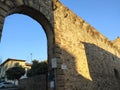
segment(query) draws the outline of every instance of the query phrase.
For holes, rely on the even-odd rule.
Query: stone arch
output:
[[[29,16],[35,20],[39,23],[40,23],[44,30],[46,34],[47,40],[48,54],[49,70],[51,67],[50,61],[54,56],[54,45],[55,45],[54,41],[55,43],[54,38],[54,34],[53,19],[52,3],[52,1],[50,0],[45,0],[47,1],[43,0],[42,1],[40,0],[0,0],[0,40],[2,36],[2,30],[4,23],[5,17],[9,16],[10,15],[18,13],[19,14],[24,14]]]
[[[4,22],[5,17],[7,17],[9,15],[17,13],[22,14],[28,15],[29,16],[37,21],[41,24],[45,32],[47,37],[48,49],[48,61],[53,57],[54,49],[53,51],[54,43],[54,36],[53,25],[53,21],[52,8],[48,8],[52,6],[52,2],[49,0],[45,2],[43,2],[39,0],[35,0],[31,1],[31,0],[30,1],[26,0],[13,0],[15,1],[9,0],[0,0],[0,39],[2,35],[2,30]],[[45,11],[45,12],[42,11],[46,10]]]

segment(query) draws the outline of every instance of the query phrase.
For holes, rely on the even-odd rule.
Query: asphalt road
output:
[[[17,88],[0,88],[0,90],[20,90]]]

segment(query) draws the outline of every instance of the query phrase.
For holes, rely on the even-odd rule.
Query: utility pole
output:
[[[32,61],[32,53],[30,53],[31,59],[31,63]]]
[[[0,59],[0,65],[2,62],[2,55]]]

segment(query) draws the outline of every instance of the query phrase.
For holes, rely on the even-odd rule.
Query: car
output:
[[[15,87],[17,86],[10,82],[1,82],[0,84],[0,88],[10,88]]]

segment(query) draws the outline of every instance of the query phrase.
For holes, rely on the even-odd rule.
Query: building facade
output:
[[[7,80],[6,76],[6,72],[8,69],[19,65],[20,66],[21,66],[26,69],[24,70],[26,71],[31,68],[31,64],[25,62],[27,61],[23,60],[15,59],[8,58],[7,60],[3,62],[0,66],[1,70],[0,68],[0,78],[3,80]],[[24,76],[22,76],[22,78],[26,78],[26,72]]]

